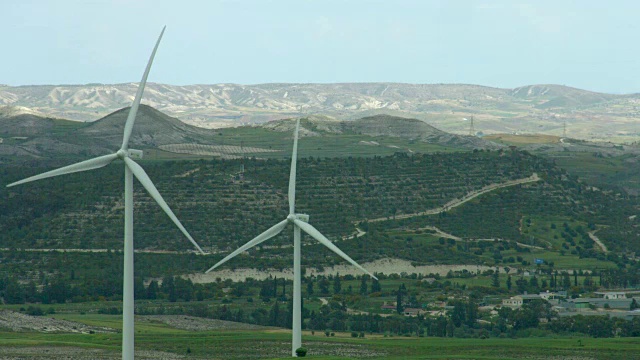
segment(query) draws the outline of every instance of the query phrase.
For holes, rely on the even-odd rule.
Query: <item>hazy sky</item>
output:
[[[163,25],[168,25],[148,81],[176,84],[299,82],[394,82],[421,83],[468,83],[510,88],[530,84],[556,83],[597,91],[620,93],[640,92],[640,18],[640,1],[566,1],[560,0],[450,1],[360,1],[302,0],[262,1],[94,0],[72,1],[2,0],[0,23],[0,83],[12,85],[49,84],[119,83],[139,81],[150,51]]]

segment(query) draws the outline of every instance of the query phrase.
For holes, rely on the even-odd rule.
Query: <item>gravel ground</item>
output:
[[[45,359],[68,360],[109,360],[122,358],[121,352],[108,351],[97,349],[91,349],[71,347],[0,347],[0,360],[41,360]],[[184,359],[184,356],[164,352],[143,350],[135,352],[135,359],[151,360],[153,359],[162,360],[171,360]]]
[[[291,356],[291,342],[255,341],[253,342],[247,342],[231,347],[223,346],[219,348],[213,348],[209,349],[212,353],[207,359],[261,359],[286,358]],[[352,359],[359,358],[382,357],[389,354],[375,350],[365,345],[333,343],[325,342],[308,342],[302,344],[308,351],[307,356],[333,356],[344,357]]]
[[[0,328],[8,329],[12,331],[22,331],[53,332],[82,333],[88,334],[92,332],[97,333],[111,333],[116,332],[113,328],[91,326],[75,322],[55,319],[44,316],[32,316],[8,310],[0,310]]]
[[[169,326],[179,329],[191,331],[229,330],[260,330],[269,329],[269,327],[221,320],[178,315],[151,315],[147,316],[136,316],[136,322],[156,322],[163,323]]]

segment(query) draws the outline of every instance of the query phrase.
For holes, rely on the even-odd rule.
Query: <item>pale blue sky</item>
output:
[[[1,21],[0,83],[12,85],[108,83],[138,82],[156,37],[164,24],[168,27],[148,81],[182,85],[224,83],[250,84],[276,82],[394,82],[421,83],[468,83],[509,88],[531,84],[556,83],[597,91],[619,93],[640,92],[640,61],[638,52],[640,1],[517,1],[401,1],[336,1],[326,0],[238,1],[88,0],[82,1],[4,0],[0,7]]]

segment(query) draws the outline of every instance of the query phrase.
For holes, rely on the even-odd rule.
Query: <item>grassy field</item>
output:
[[[506,360],[511,359],[640,359],[640,344],[633,338],[598,339],[574,337],[550,337],[467,339],[405,337],[390,337],[366,334],[364,338],[351,338],[351,333],[337,333],[332,337],[328,337],[322,332],[311,333],[307,331],[303,333],[303,344],[309,350],[308,357],[315,359],[351,359],[356,358],[379,359],[492,359]],[[290,330],[185,331],[154,323],[142,323],[138,321],[136,325],[136,350],[140,352],[159,352],[170,358],[203,359],[284,359],[289,357],[290,345]],[[30,332],[5,332],[0,332],[0,358],[9,354],[29,353],[38,350],[55,353],[55,349],[76,352],[76,357],[84,354],[108,358],[119,356],[121,333],[99,334],[49,334]],[[120,316],[59,314],[55,317],[94,325],[112,327],[119,330]]]

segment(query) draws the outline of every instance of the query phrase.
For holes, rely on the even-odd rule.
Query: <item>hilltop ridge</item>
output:
[[[458,135],[445,132],[420,120],[384,114],[380,114],[349,121],[341,121],[330,117],[313,115],[301,118],[300,137],[311,136],[318,137],[330,135],[347,134],[364,135],[374,137],[385,136],[405,139],[411,141],[418,141],[457,148],[474,149],[474,148],[497,149],[505,146],[473,136]],[[291,133],[295,126],[295,122],[289,119],[266,122],[260,127],[278,132]]]

